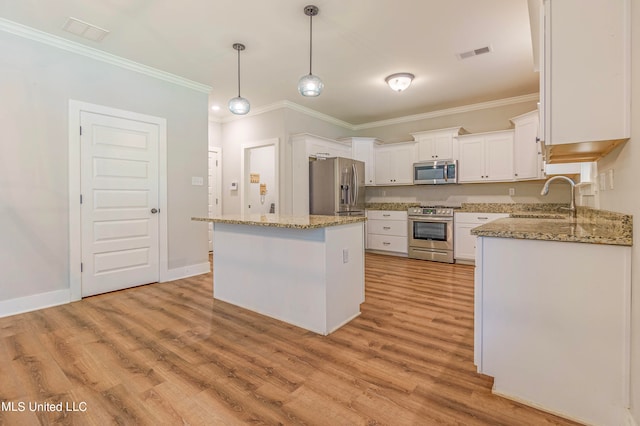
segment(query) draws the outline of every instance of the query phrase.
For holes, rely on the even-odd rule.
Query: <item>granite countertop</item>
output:
[[[219,223],[258,226],[301,229],[312,229],[336,226],[367,221],[364,216],[328,216],[318,215],[298,216],[273,214],[261,215],[225,215],[211,218],[207,217],[192,217],[191,220],[196,221]]]
[[[472,229],[471,233],[478,236],[568,242],[575,242],[597,244],[631,246],[633,241],[632,236],[632,216],[618,213],[581,207],[579,206],[576,219],[571,218],[559,211],[539,211],[531,210],[523,212],[511,212],[509,218],[499,219]]]
[[[418,206],[421,204],[418,202],[390,202],[386,203],[382,202],[376,202],[374,203],[366,203],[365,209],[370,210],[400,211],[407,211],[411,207]]]

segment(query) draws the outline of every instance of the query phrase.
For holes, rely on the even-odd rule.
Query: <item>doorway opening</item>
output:
[[[242,145],[241,172],[241,214],[257,214],[261,215],[279,213],[280,206],[279,201],[279,140],[276,138]]]

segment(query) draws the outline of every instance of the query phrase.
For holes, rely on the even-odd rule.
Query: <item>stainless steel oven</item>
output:
[[[449,263],[454,263],[453,252],[454,245],[453,230],[453,208],[441,206],[430,206],[426,207],[412,207],[408,209],[408,256],[411,258]]]

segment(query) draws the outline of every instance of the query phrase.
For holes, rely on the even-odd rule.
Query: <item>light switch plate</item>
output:
[[[192,176],[192,186],[203,186],[204,184],[204,178],[200,176]]]

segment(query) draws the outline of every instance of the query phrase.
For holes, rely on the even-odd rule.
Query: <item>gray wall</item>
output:
[[[191,186],[191,176],[207,176],[207,95],[202,93],[0,31],[0,92],[3,98],[0,104],[0,228],[0,301],[69,288],[68,165],[68,104],[70,99],[167,118],[168,204],[168,265],[170,269],[207,262],[207,229],[192,222],[190,216],[207,214],[207,186]]]

